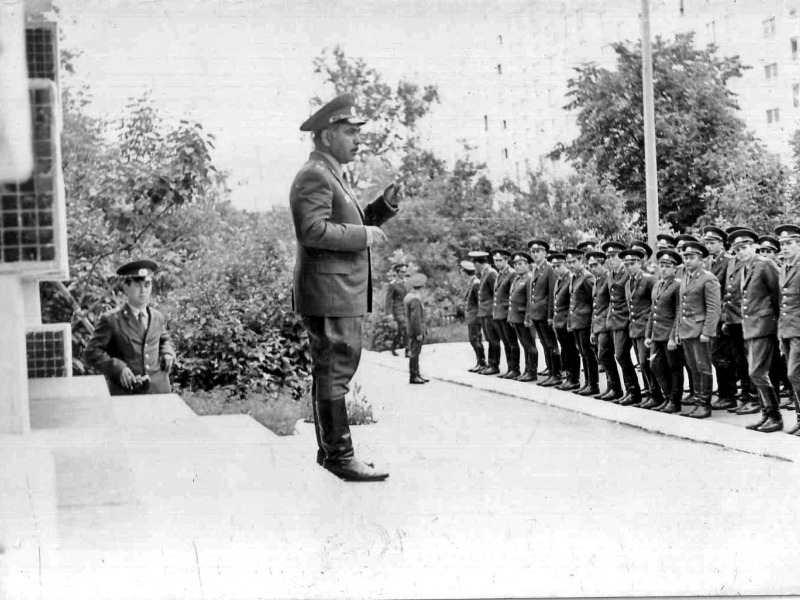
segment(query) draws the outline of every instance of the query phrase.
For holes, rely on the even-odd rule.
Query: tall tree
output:
[[[706,169],[706,155],[716,149],[738,145],[746,134],[745,125],[739,116],[735,95],[728,87],[729,80],[742,76],[744,68],[738,56],[720,57],[715,46],[699,49],[695,47],[692,33],[677,35],[673,41],[656,37],[652,53],[655,108],[660,216],[681,230],[693,224],[704,211],[704,195],[707,188],[724,184],[717,173]],[[568,82],[569,102],[564,109],[577,112],[578,137],[568,144],[560,144],[550,155],[555,158],[566,157],[581,166],[594,162],[598,173],[618,189],[632,193],[629,208],[643,209],[645,193],[643,107],[640,43],[613,43],[617,68],[612,71],[591,63],[575,68],[577,75]]]

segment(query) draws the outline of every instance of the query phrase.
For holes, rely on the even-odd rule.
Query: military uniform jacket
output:
[[[543,262],[542,266],[536,267],[529,281],[529,301],[525,320],[536,321],[549,320],[553,319],[554,311],[554,297],[556,277],[554,270],[548,263]]]
[[[656,281],[654,276],[641,270],[634,278],[630,278],[626,286],[626,295],[629,311],[629,336],[634,339],[644,337],[646,332],[647,324],[650,314],[652,302],[652,290]]]
[[[529,284],[530,273],[522,276],[518,276],[513,282],[510,290],[509,299],[508,323],[524,323],[528,304]]]
[[[610,304],[610,292],[608,284],[609,272],[605,271],[601,276],[596,279],[593,291],[592,320],[591,333],[596,334],[601,332],[608,331],[607,320]]]
[[[651,306],[645,334],[645,337],[660,342],[674,340],[675,329],[674,331],[675,317],[678,309],[681,280],[673,277],[668,280],[661,279],[652,287]]]
[[[422,302],[421,295],[415,291],[411,291],[404,297],[404,304],[406,320],[406,326],[407,334],[410,338],[414,338],[425,335],[425,315],[424,306]]]
[[[710,272],[700,267],[693,273],[685,272],[680,284],[678,309],[673,327],[674,331],[673,336],[678,340],[698,338],[702,335],[709,337],[715,337],[721,313],[719,294],[720,286],[718,279]]]
[[[385,301],[385,313],[394,317],[398,321],[405,320],[404,298],[407,292],[404,284],[399,281],[391,281],[387,287]]]
[[[741,260],[732,259],[728,265],[722,301],[722,321],[726,324],[738,324],[742,323],[742,314],[741,310],[742,300],[741,280],[744,264]]]
[[[561,329],[566,328],[570,309],[570,294],[571,272],[567,273],[557,278],[556,281],[554,295],[554,306],[553,327]]]
[[[793,338],[800,337],[800,266],[797,259],[790,263],[786,263],[781,267],[779,281],[781,296],[781,303],[778,327],[778,334],[780,338]]]
[[[507,320],[509,308],[509,295],[512,284],[517,277],[517,273],[510,267],[506,266],[502,271],[498,273],[495,283],[493,302],[492,315],[493,319]]]
[[[489,267],[484,272],[480,280],[478,295],[479,302],[478,317],[491,317],[493,308],[494,288],[497,276],[497,271],[493,268]]]
[[[144,333],[127,303],[121,307],[103,314],[98,321],[96,328],[84,352],[84,360],[86,364],[98,370],[105,376],[111,395],[123,395],[132,393],[120,385],[120,375],[126,367],[130,368],[134,375],[150,377],[149,393],[171,393],[171,388],[168,375],[161,367],[161,357],[167,355],[175,356],[175,351],[166,328],[163,313],[147,306],[149,318],[147,329]]]
[[[371,261],[367,240],[366,226],[380,226],[399,211],[380,197],[363,210],[343,177],[340,165],[325,153],[314,151],[294,179],[290,195],[290,205],[297,241],[297,254],[294,275],[293,300],[296,313],[307,316],[355,317],[371,311],[372,303]]]
[[[629,325],[629,312],[626,287],[630,276],[622,265],[615,273],[610,271],[607,278],[610,298],[610,303],[607,320],[607,329],[611,331],[627,329]]]
[[[743,336],[745,340],[773,335],[777,335],[780,298],[779,273],[777,265],[772,261],[756,254],[751,260],[745,262],[742,274],[742,320]]]
[[[476,277],[471,277],[470,285],[465,295],[466,305],[465,318],[468,325],[475,324],[478,320],[478,290],[480,282],[480,279]]]
[[[567,322],[567,329],[571,331],[585,329],[590,327],[592,320],[592,309],[595,278],[587,269],[583,269],[581,273],[577,276],[573,275],[570,282],[570,299],[569,312]]]
[[[718,257],[709,256],[706,260],[706,270],[711,271],[717,278],[721,286],[721,290],[723,290],[726,284],[728,265],[733,262],[733,258],[724,252],[721,252]]]

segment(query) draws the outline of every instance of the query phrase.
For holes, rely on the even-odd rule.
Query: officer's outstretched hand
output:
[[[402,181],[395,181],[384,190],[383,199],[392,206],[397,206],[404,197],[404,185]]]
[[[120,382],[123,388],[128,389],[132,389],[133,385],[135,381],[135,377],[132,371],[129,367],[125,367],[120,375]]]

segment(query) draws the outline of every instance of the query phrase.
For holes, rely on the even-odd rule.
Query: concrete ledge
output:
[[[86,397],[109,397],[108,389],[104,377],[95,375],[90,376],[28,379],[28,390],[30,399],[36,399]]]
[[[423,370],[429,378],[466,386],[575,412],[664,435],[719,446],[732,450],[792,462],[800,462],[800,439],[777,432],[770,434],[756,432],[711,418],[700,420],[628,407],[622,407],[615,404],[539,386],[534,383],[524,383],[468,373],[469,360],[465,360],[462,368],[453,368],[445,357],[454,353],[448,348],[459,344],[425,345],[426,350],[431,349],[423,361]],[[384,353],[365,351],[362,356],[364,360],[401,371],[407,371],[407,360]]]

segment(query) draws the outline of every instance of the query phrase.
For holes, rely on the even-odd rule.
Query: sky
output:
[[[309,99],[314,96],[333,97],[332,89],[324,87],[321,75],[313,73],[313,60],[325,50],[341,44],[348,56],[363,58],[393,86],[401,79],[439,86],[442,102],[423,125],[423,143],[447,159],[457,152],[460,122],[452,107],[469,96],[469,86],[481,86],[480,80],[464,81],[463,72],[470,72],[472,31],[485,31],[495,14],[513,15],[517,0],[504,0],[501,12],[491,1],[407,0],[378,1],[352,0],[70,0],[61,6],[65,46],[84,52],[76,64],[78,82],[88,83],[94,97],[90,110],[104,116],[120,115],[129,100],[149,90],[156,107],[172,118],[197,120],[217,137],[215,164],[231,173],[233,203],[244,209],[261,210],[287,202],[291,180],[310,150],[310,140],[297,130],[309,113]]]

